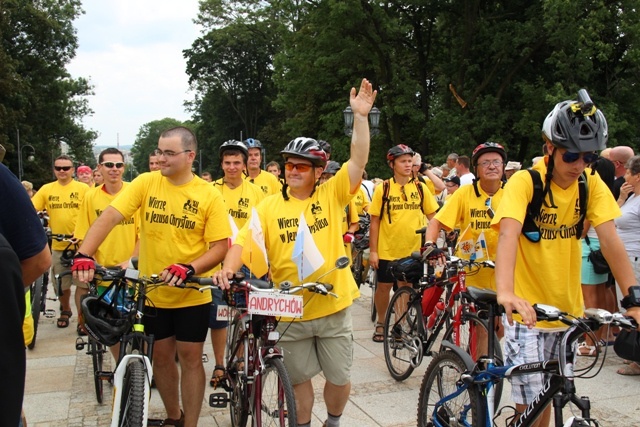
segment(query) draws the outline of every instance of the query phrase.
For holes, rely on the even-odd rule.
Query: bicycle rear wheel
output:
[[[375,303],[375,296],[377,288],[377,283],[378,283],[376,270],[371,266],[369,266],[367,274],[366,281],[371,290],[371,296],[370,317],[372,322],[376,322],[377,313]]]
[[[263,373],[259,375],[259,379],[256,383],[258,388],[256,391],[255,402],[256,406],[254,415],[255,419],[254,426],[277,426],[281,427],[288,426],[295,427],[297,424],[296,407],[293,387],[282,360],[273,358],[265,361],[265,369]]]
[[[36,281],[32,283],[30,288],[31,298],[31,310],[33,321],[33,337],[31,341],[27,346],[31,351],[35,346],[38,328],[40,313],[41,315],[43,302],[47,302],[44,298],[43,292],[44,274],[36,279]]]
[[[147,427],[143,423],[145,400],[145,366],[141,359],[131,359],[127,365],[123,381],[119,425],[125,427]]]
[[[469,426],[484,425],[485,418],[479,390],[471,386],[454,398],[438,405],[437,404],[441,399],[457,391],[458,387],[457,383],[460,379],[461,374],[466,371],[465,365],[457,354],[447,351],[438,354],[433,358],[423,378],[420,389],[417,416],[417,427],[450,426]]]
[[[392,377],[398,381],[402,381],[410,376],[413,371],[422,361],[423,351],[422,343],[424,334],[423,318],[420,300],[415,290],[410,287],[402,287],[391,297],[384,324],[384,352],[386,365]]]
[[[102,404],[103,402],[103,381],[100,375],[102,371],[103,363],[104,346],[100,343],[96,341],[89,337],[88,343],[89,349],[88,353],[92,356],[94,383],[96,395],[97,403]]]

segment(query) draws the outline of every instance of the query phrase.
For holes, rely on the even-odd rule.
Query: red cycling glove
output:
[[[95,270],[96,266],[95,261],[92,257],[78,252],[75,255],[71,261],[71,271],[82,271]]]
[[[179,278],[184,281],[191,277],[195,272],[194,268],[188,264],[173,264],[166,268],[168,273]],[[167,280],[168,281],[172,280],[170,276]]]
[[[355,237],[353,233],[349,232],[348,232],[343,235],[343,242],[346,244],[352,243],[354,241]]]

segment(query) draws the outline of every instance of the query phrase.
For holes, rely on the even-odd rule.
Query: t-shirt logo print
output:
[[[199,202],[197,201],[193,201],[190,199],[188,199],[183,206],[183,212],[193,214],[197,214],[198,212],[198,208]]]
[[[411,197],[412,201],[419,200],[419,194],[416,192],[411,192],[410,195],[410,199]]]
[[[311,212],[314,216],[315,215],[319,213],[322,213],[322,209],[319,203],[318,204],[314,203],[311,206]]]
[[[240,197],[238,201],[238,205],[239,209],[241,207],[248,208],[249,206],[249,200],[248,198],[244,198]]]

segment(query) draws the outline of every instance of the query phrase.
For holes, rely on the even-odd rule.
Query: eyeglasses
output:
[[[101,165],[105,167],[110,169],[114,167],[120,169],[124,167],[124,162],[102,162]]]
[[[581,153],[577,153],[566,151],[562,156],[563,161],[566,163],[573,163],[577,161],[581,156],[585,164],[590,164],[596,161],[599,157],[597,153],[593,152]]]
[[[493,219],[495,215],[491,205],[492,201],[492,197],[488,197],[485,201],[485,205],[487,208],[487,212],[490,219]]]
[[[484,168],[486,168],[492,165],[492,166],[499,167],[503,165],[503,161],[501,160],[496,160],[498,159],[494,160],[486,160],[478,163],[478,165]]]
[[[174,152],[169,150],[164,151],[159,149],[154,150],[154,155],[160,157],[160,156],[164,156],[168,158],[173,157],[179,154],[185,153],[192,152],[192,150],[186,150],[178,152]]]
[[[294,170],[295,169],[299,172],[303,173],[307,172],[313,168],[313,165],[311,164],[300,163],[296,164],[297,163],[286,162],[284,165],[285,169],[290,172]]]
[[[72,166],[54,166],[54,169],[57,171],[68,171],[74,167]]]

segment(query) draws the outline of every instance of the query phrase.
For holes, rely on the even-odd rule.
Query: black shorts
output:
[[[391,283],[395,284],[396,280],[393,276],[389,271],[388,267],[391,260],[387,260],[379,259],[379,267],[377,271],[377,276],[378,282],[387,283]]]
[[[153,334],[156,340],[160,340],[166,338],[175,337],[177,341],[190,342],[205,342],[208,331],[208,326],[211,304],[207,303],[202,305],[180,308],[175,308],[169,309],[146,306],[143,320],[146,334]]]

